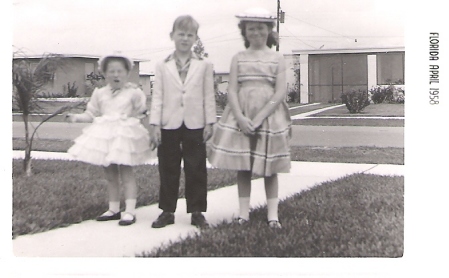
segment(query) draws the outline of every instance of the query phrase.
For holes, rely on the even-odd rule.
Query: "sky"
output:
[[[114,51],[121,51],[134,58],[151,61],[141,63],[141,72],[152,72],[157,61],[161,60],[173,51],[173,44],[169,37],[174,19],[179,15],[191,14],[200,24],[199,35],[217,72],[227,72],[233,55],[244,48],[235,15],[252,7],[262,7],[276,14],[277,0],[125,0],[79,0],[75,1],[59,0],[13,0],[13,49],[19,49],[30,55],[37,55],[47,52],[70,54],[104,55]],[[289,54],[293,49],[343,48],[383,46],[404,46],[404,14],[401,10],[402,0],[281,0],[281,8],[285,13],[285,23],[280,23],[280,52]]]

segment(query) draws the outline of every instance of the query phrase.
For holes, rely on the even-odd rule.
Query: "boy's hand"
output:
[[[203,143],[207,143],[205,142],[207,141],[212,137],[213,133],[213,128],[212,124],[207,124],[204,129],[203,134]]]
[[[244,116],[237,118],[239,127],[241,130],[245,135],[253,135],[255,130],[253,122],[248,118]]]
[[[161,143],[161,128],[160,126],[152,125],[150,127],[150,146],[152,150],[156,149]]]

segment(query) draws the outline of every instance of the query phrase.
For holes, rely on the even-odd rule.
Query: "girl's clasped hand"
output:
[[[239,129],[246,135],[253,135],[255,132],[255,126],[252,120],[244,116],[239,116],[241,117],[237,118]]]
[[[189,166],[199,164],[198,169],[189,168],[190,174],[200,181],[190,181],[190,196],[199,195],[191,200],[192,225],[203,227],[208,224],[201,212],[205,212],[207,188],[206,153],[206,140],[210,150],[208,158],[211,164],[218,168],[236,170],[239,199],[239,215],[236,222],[243,224],[249,221],[249,210],[252,173],[264,177],[268,211],[267,217],[268,227],[281,228],[278,216],[278,184],[277,173],[290,172],[289,136],[291,136],[291,122],[288,107],[285,101],[286,88],[285,61],[282,55],[269,49],[277,43],[274,29],[276,18],[264,9],[253,9],[237,16],[240,20],[239,26],[246,49],[236,54],[232,59],[229,80],[228,95],[229,103],[215,127],[216,115],[213,93],[212,65],[193,55],[191,51],[199,25],[189,16],[181,16],[175,21],[171,38],[175,43],[176,51],[156,68],[156,89],[153,98],[162,96],[163,86],[170,88],[175,81],[162,78],[169,64],[177,67],[181,81],[186,83],[183,67],[203,66],[207,70],[204,78],[197,76],[197,83],[206,82],[208,86],[199,85],[193,88],[207,88],[207,95],[203,91],[197,95],[207,97],[204,128],[197,124],[203,120],[202,113],[190,112],[192,128],[184,116],[172,118],[174,111],[161,113],[163,105],[157,105],[158,101],[152,101],[151,118],[147,120],[146,96],[138,87],[127,82],[133,64],[132,60],[121,54],[108,55],[99,60],[99,69],[108,84],[104,87],[95,89],[84,113],[80,114],[67,114],[64,120],[68,122],[94,122],[85,128],[68,152],[80,161],[102,166],[108,183],[109,199],[109,209],[98,217],[97,221],[120,220],[119,225],[130,225],[136,222],[135,210],[137,195],[137,187],[132,166],[145,164],[152,155],[152,150],[158,148],[159,166],[160,175],[166,175],[161,181],[161,196],[166,195],[165,209],[160,199],[159,206],[164,211],[152,225],[155,229],[174,223],[174,210],[178,195],[175,190],[163,187],[178,188],[179,180],[167,182],[173,175],[174,164],[178,170],[182,156],[190,162]],[[164,126],[160,114],[169,119],[181,119],[176,127]],[[125,212],[120,212],[120,183],[125,187]],[[181,143],[186,149],[180,149]],[[172,153],[176,147],[176,156]]]
[[[268,226],[272,228],[281,228],[278,216],[278,184],[277,173],[289,172],[290,168],[289,135],[291,123],[288,107],[285,101],[286,90],[285,61],[282,55],[269,49],[276,44],[276,35],[273,30],[277,18],[264,9],[256,8],[236,16],[240,19],[239,27],[247,49],[236,54],[232,59],[228,87],[228,105],[225,109],[221,118],[217,125],[210,144],[209,160],[212,165],[218,168],[237,170],[237,180],[239,200],[239,214],[235,221],[239,224],[246,224],[249,220],[249,210],[252,174],[256,174],[264,177],[267,200],[267,214]]]

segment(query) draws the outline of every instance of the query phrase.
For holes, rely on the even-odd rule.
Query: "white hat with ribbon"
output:
[[[131,71],[132,67],[133,69],[134,64],[133,60],[131,58],[124,54],[120,51],[114,51],[113,53],[106,55],[100,58],[98,63],[99,65],[99,69],[101,72],[104,67],[104,63],[106,62],[107,58],[123,58],[126,62],[128,65],[129,70]]]
[[[266,22],[275,22],[277,18],[276,16],[272,14],[267,10],[263,8],[260,8],[256,7],[258,8],[253,8],[249,9],[242,13],[236,15],[236,17],[242,21],[247,21]]]

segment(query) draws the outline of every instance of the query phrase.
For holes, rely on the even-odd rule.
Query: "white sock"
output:
[[[268,221],[275,220],[279,221],[278,220],[278,207],[279,199],[277,198],[269,198],[271,199],[267,199],[268,216],[267,214]]]
[[[129,199],[125,200],[126,207],[125,208],[125,212],[128,212],[134,215],[135,213],[136,203],[136,199]]]
[[[115,213],[118,213],[120,210],[120,202],[118,201],[114,202],[109,202],[109,210]]]
[[[250,201],[250,197],[239,197],[239,217],[240,217],[246,220],[249,220],[249,211]]]

